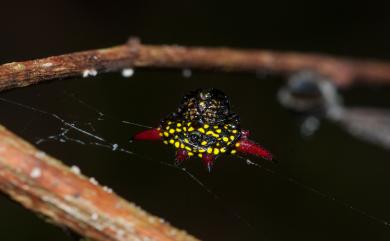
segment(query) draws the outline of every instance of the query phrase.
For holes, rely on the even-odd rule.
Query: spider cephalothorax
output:
[[[210,171],[214,160],[220,155],[224,153],[234,154],[238,151],[245,153],[253,154],[268,159],[272,159],[272,155],[268,151],[251,141],[247,139],[249,132],[241,130],[238,115],[230,111],[230,105],[227,96],[221,91],[214,89],[200,89],[192,91],[184,97],[176,112],[171,114],[161,121],[159,128],[144,131],[134,136],[135,140],[162,140],[166,144],[174,146],[177,150],[176,158],[176,162],[180,163],[189,157],[195,155],[199,156],[207,167]]]
[[[205,124],[212,125],[222,123],[232,119],[237,119],[235,114],[230,112],[230,106],[229,101],[226,95],[222,92],[218,90],[214,89],[210,89],[206,90],[198,89],[199,90],[192,91],[183,98],[183,100],[176,113],[172,115],[176,115],[180,118],[196,122],[200,124]],[[238,125],[238,119],[237,122]]]

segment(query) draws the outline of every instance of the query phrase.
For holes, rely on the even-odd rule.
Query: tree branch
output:
[[[127,44],[117,46],[105,49],[100,49],[74,53],[34,60],[4,64],[0,66],[0,90],[8,89],[25,86],[46,80],[84,75],[88,75],[88,73],[117,71],[125,68],[134,67],[194,68],[205,69],[216,69],[226,71],[254,71],[265,70],[272,73],[288,75],[292,73],[304,70],[311,70],[328,77],[339,86],[348,86],[357,82],[369,84],[390,84],[390,63],[377,61],[338,58],[326,55],[289,52],[281,52],[262,50],[240,50],[224,48],[187,47],[159,45],[143,45],[136,39],[130,39]]]
[[[74,168],[73,171],[65,166],[55,159],[38,150],[0,125],[0,190],[6,193],[27,208],[50,218],[56,224],[69,227],[80,234],[96,240],[107,241],[141,240],[170,241],[196,241],[197,239],[171,226],[159,218],[150,215],[134,205],[114,194],[108,188],[103,188],[96,183],[79,174],[78,170]]]

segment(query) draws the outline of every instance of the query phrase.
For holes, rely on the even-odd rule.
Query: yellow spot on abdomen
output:
[[[178,148],[179,148],[180,144],[181,143],[177,141],[176,143],[175,141],[175,147]]]

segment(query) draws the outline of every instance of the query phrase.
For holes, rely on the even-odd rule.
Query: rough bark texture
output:
[[[174,241],[193,241],[197,239],[171,226],[161,219],[150,215],[139,208],[116,195],[106,188],[102,188],[92,179],[88,179],[80,174],[76,168],[70,169],[55,159],[38,150],[0,125],[0,189],[25,207],[35,212],[49,217],[51,221],[59,225],[68,227],[80,234],[96,240],[107,241],[143,240]]]
[[[86,71],[95,70],[99,73],[119,70],[124,68],[137,67],[189,68],[214,69],[226,71],[259,71],[264,70],[270,73],[289,74],[304,70],[310,70],[329,77],[339,86],[347,86],[359,82],[363,82],[367,84],[390,84],[390,63],[385,62],[339,58],[325,55],[261,50],[240,50],[225,48],[188,47],[160,45],[142,45],[135,39],[131,39],[127,44],[104,49],[93,50],[21,62],[16,62],[0,65],[0,90],[8,89],[25,86],[46,80],[84,75]]]

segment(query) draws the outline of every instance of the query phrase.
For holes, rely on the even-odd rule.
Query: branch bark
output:
[[[96,240],[109,241],[141,240],[170,241],[196,241],[197,239],[171,226],[162,220],[149,214],[99,185],[83,176],[75,169],[71,170],[55,159],[45,154],[4,128],[0,125],[0,190],[6,193],[25,207],[33,211],[47,216],[56,224],[68,227],[82,235]]]
[[[143,45],[137,39],[132,39],[126,44],[104,49],[100,49],[73,53],[34,60],[4,64],[0,66],[0,90],[22,87],[42,81],[53,79],[78,76],[89,73],[84,71],[110,72],[132,67],[192,68],[207,69],[215,69],[225,71],[256,71],[263,70],[273,73],[288,75],[292,73],[304,70],[311,70],[328,77],[337,85],[345,87],[359,82],[367,84],[390,84],[390,63],[371,60],[362,60],[332,57],[328,55],[295,53],[296,52],[282,52],[262,50],[241,50],[225,48],[188,47],[159,45]]]

